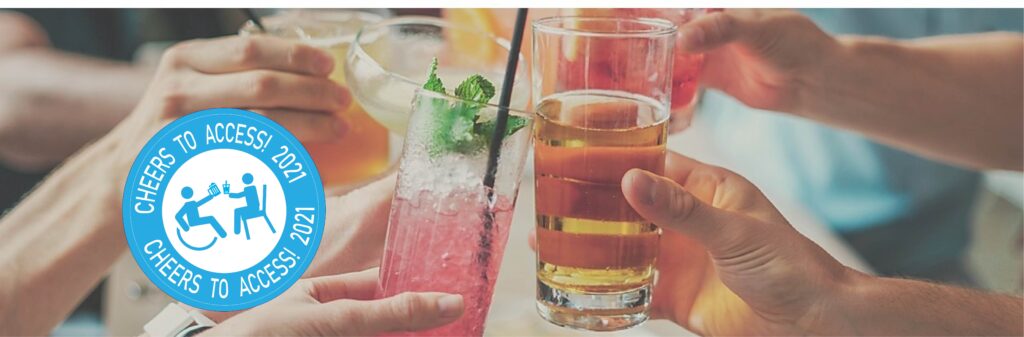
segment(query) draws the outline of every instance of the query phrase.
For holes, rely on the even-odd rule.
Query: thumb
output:
[[[758,221],[744,215],[716,208],[705,203],[683,189],[683,187],[671,180],[640,169],[633,169],[625,174],[622,184],[622,189],[627,201],[640,215],[662,228],[678,232],[697,240],[708,249],[714,257],[736,257],[750,251],[758,243],[764,229]]]
[[[344,301],[332,302],[327,305],[336,303],[345,307],[345,316],[352,318],[336,321],[340,325],[332,330],[357,335],[377,335],[385,332],[404,331],[419,331],[441,326],[452,322],[462,316],[464,309],[462,296],[458,295],[439,293],[416,293],[408,292],[391,297],[377,300],[356,302]]]

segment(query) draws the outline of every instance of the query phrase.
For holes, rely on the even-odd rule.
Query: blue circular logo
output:
[[[207,310],[228,311],[247,309],[271,300],[297,281],[313,259],[323,233],[325,213],[324,191],[317,171],[308,153],[293,135],[276,123],[260,115],[243,110],[220,108],[196,112],[174,121],[161,130],[145,145],[133,164],[125,186],[122,209],[126,236],[131,253],[141,269],[153,283],[173,298],[194,307]]]

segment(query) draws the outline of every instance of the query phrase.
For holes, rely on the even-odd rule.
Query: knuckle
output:
[[[696,201],[689,193],[682,193],[677,189],[673,189],[670,198],[670,209],[672,209],[672,223],[678,223],[685,222],[690,217],[694,211],[696,206]]]
[[[261,98],[273,94],[278,89],[280,82],[278,78],[272,74],[262,72],[254,75],[250,82],[250,94],[255,98]]]
[[[368,332],[363,331],[369,329],[367,322],[367,316],[363,310],[356,310],[351,306],[343,306],[332,314],[339,319],[336,321],[342,323],[339,327],[333,327],[323,326],[324,332],[322,335],[343,335],[347,334],[358,335],[364,335]],[[343,302],[348,300],[339,300]]]
[[[187,41],[179,43],[172,46],[165,51],[161,59],[162,66],[174,68],[181,66],[184,62],[184,56],[187,52],[190,47],[191,41]]]
[[[334,82],[327,79],[323,79],[318,82],[313,91],[315,98],[324,102],[329,102],[333,105],[341,100],[344,90],[342,87]]]
[[[294,44],[289,46],[286,55],[286,63],[289,67],[294,68],[300,66],[308,52],[306,46],[299,44]]]
[[[714,166],[710,166],[700,174],[700,178],[717,186],[721,185],[730,179],[735,174],[728,170],[720,167]]]
[[[396,297],[396,299],[391,307],[391,315],[395,318],[407,322],[415,318],[417,310],[423,307],[421,298],[412,293],[402,293]]]
[[[334,84],[336,99],[343,107],[348,107],[353,103],[351,94],[348,88],[344,87]]]
[[[164,116],[175,116],[181,114],[185,103],[186,99],[184,95],[179,93],[165,93],[161,98],[161,114]]]
[[[733,31],[737,25],[737,19],[733,14],[726,12],[716,16],[716,19],[712,21],[712,34],[716,35],[720,38],[726,38],[732,35]]]
[[[7,36],[11,36],[15,38],[14,42],[18,45],[41,45],[47,43],[46,33],[39,24],[36,23],[33,19],[26,15],[18,12],[10,11],[0,11],[0,31],[4,31]]]
[[[182,113],[188,99],[188,95],[185,91],[185,87],[179,80],[171,79],[166,81],[162,87],[159,100],[160,100],[161,112],[162,116],[174,116]]]
[[[730,170],[719,167],[712,167],[707,178],[717,186],[740,186],[746,189],[754,186],[746,178]]]
[[[300,289],[302,293],[309,294],[313,299],[319,298],[318,290],[314,283],[307,279],[301,279],[295,284],[294,289]]]
[[[242,66],[251,66],[257,63],[260,57],[260,46],[257,38],[253,37],[242,37],[238,39],[235,52],[236,58],[236,63]]]

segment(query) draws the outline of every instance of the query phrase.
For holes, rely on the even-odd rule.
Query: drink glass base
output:
[[[651,290],[649,284],[631,291],[608,293],[576,292],[555,288],[538,279],[537,284],[537,310],[541,317],[556,325],[569,328],[593,331],[613,331],[627,329],[638,325],[648,320],[648,310],[651,297]]]

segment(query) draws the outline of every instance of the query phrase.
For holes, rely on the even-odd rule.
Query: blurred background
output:
[[[799,229],[847,263],[877,274],[924,278],[995,291],[1021,294],[1022,268],[1024,181],[1019,173],[972,171],[931,161],[867,140],[857,135],[771,112],[749,109],[722,94],[708,90],[697,97],[693,125],[670,138],[670,148],[738,172],[762,188]],[[237,9],[0,9],[0,116],[0,211],[13,207],[24,194],[77,149],[103,135],[132,110],[142,94],[163,51],[178,41],[238,34],[247,17]],[[950,34],[1003,30],[1021,32],[1024,12],[1018,9],[818,9],[803,11],[829,33],[875,35],[901,39]],[[149,283],[127,255],[110,276],[53,335],[138,335],[142,326],[170,300]],[[491,335],[567,334],[571,332],[542,324],[526,299],[533,290],[533,255],[522,243],[533,224],[532,185],[525,181],[487,332]],[[398,16],[419,15],[442,17],[457,24],[508,39],[515,13],[511,10],[465,9],[359,9],[379,19]],[[531,11],[531,18],[555,15],[622,15],[614,10],[543,9]],[[381,173],[375,172],[361,176],[339,178],[338,194]],[[675,334],[679,332],[655,323],[627,334]],[[365,155],[395,159],[397,146],[383,144],[380,152]],[[349,150],[323,147],[313,157],[329,158]],[[257,16],[269,17],[281,12],[273,9],[256,9]],[[379,142],[395,142],[393,134]],[[367,118],[367,129],[377,124]],[[347,11],[335,9],[309,12]]]

